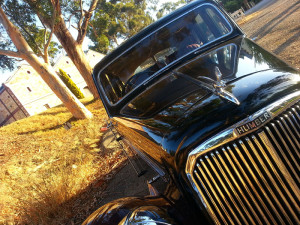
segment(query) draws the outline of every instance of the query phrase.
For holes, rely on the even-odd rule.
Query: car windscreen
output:
[[[181,102],[184,97],[196,92],[198,97],[201,98],[208,93],[198,85],[192,82],[181,77],[176,75],[176,73],[171,73],[161,78],[158,82],[157,82],[146,90],[140,94],[135,98],[121,110],[121,115],[138,118],[148,118],[160,112],[164,109],[176,102]],[[178,106],[178,110],[183,107],[179,104],[174,104]]]
[[[204,87],[211,86],[212,90],[216,80],[215,68],[218,68],[222,75],[222,79],[230,80],[236,71],[237,50],[237,46],[233,44],[230,44],[214,50],[206,54],[197,57],[178,67],[174,70],[162,77],[157,81],[139,94],[126,105],[125,105],[121,111],[121,115],[129,117],[142,118],[148,118],[171,106],[174,115],[174,105],[180,112],[183,107],[182,103],[184,98],[196,92],[197,100],[198,100],[205,96],[209,92]]]
[[[232,31],[229,24],[217,9],[213,5],[205,4],[188,12],[177,19],[172,21],[154,32],[130,48],[116,59],[103,70],[101,71],[100,78],[101,86],[111,104],[115,104],[127,94],[145,81],[161,71],[168,65],[178,60],[186,55],[190,52],[195,50],[228,34]]]

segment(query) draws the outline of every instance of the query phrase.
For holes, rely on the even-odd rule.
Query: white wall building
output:
[[[0,88],[0,126],[6,125],[19,119],[43,112],[47,109],[58,105],[62,103],[56,96],[35,70],[30,65],[23,65],[17,69],[15,73],[4,82]],[[91,94],[84,80],[68,56],[63,56],[59,58],[54,66],[55,71],[64,70],[81,90],[86,98]],[[93,68],[104,56],[103,54],[90,50],[86,54],[87,59]]]

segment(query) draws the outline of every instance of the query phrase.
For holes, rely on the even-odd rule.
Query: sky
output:
[[[17,69],[17,66],[16,69],[12,71],[7,71],[9,70],[2,71],[0,67],[0,86],[12,75],[14,74]],[[83,50],[88,50],[88,47],[90,43],[89,39],[86,36],[83,43]],[[77,36],[77,30],[73,28],[70,29],[70,30],[74,38],[78,37]],[[159,5],[160,5],[166,2],[175,2],[178,0],[159,0]],[[18,65],[27,64],[27,62],[25,61],[23,61]],[[54,38],[53,40],[55,40]]]

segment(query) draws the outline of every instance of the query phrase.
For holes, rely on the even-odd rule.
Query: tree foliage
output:
[[[51,39],[52,33],[51,31],[50,36],[45,46],[43,57],[45,62],[44,63],[39,59],[22,34],[19,28],[12,23],[1,7],[0,8],[0,23],[2,26],[1,30],[5,30],[8,38],[10,38],[10,42],[14,44],[14,49],[8,50],[0,47],[0,55],[4,55],[17,58],[23,59],[27,61],[33,68],[37,72],[56,95],[60,99],[73,115],[74,117],[79,119],[92,118],[93,116],[84,106],[66,87],[56,74],[54,70],[49,64],[47,60],[48,58],[48,49]],[[55,12],[53,17],[51,17],[55,19]]]
[[[130,37],[146,26],[150,24],[153,20],[149,14],[146,9],[146,0],[127,0],[121,1],[111,0],[109,1],[100,1],[95,11],[93,19],[90,22],[90,26],[88,30],[88,37],[92,40],[94,45],[90,47],[95,50],[106,54],[108,50],[113,47],[119,45],[119,40],[123,40]]]
[[[11,57],[5,56],[7,55],[1,55],[0,53],[0,70],[4,71],[5,70],[10,70],[10,71],[14,69],[15,67],[15,59]],[[12,42],[11,41],[5,34],[5,30],[4,28],[0,26],[0,49],[7,49],[12,50],[13,46]]]
[[[14,69],[14,59],[9,57],[5,55],[0,55],[0,66],[2,70],[6,69],[10,70],[10,71]]]
[[[221,3],[228,12],[233,12],[239,9],[243,6],[243,1],[245,0],[221,0]]]
[[[178,0],[180,1],[172,2],[167,2],[163,3],[161,8],[157,11],[156,16],[158,19],[170,13],[176,9],[180,6],[185,3],[185,0]]]
[[[230,1],[226,2],[224,6],[227,11],[229,12],[233,12],[241,8],[242,4],[242,1],[232,0],[234,1]]]
[[[41,57],[48,62],[49,61],[48,56],[53,63],[53,59],[59,51],[60,47],[56,42],[52,41],[47,41],[51,39],[50,34],[51,31],[40,23],[38,22],[34,12],[29,5],[23,2],[16,0],[4,0],[3,9],[6,14],[13,23],[18,26],[23,36],[29,45],[37,56]],[[44,52],[47,51],[47,53]]]
[[[244,8],[244,10],[246,10],[248,9],[249,1],[247,0],[220,0],[224,7],[227,11],[232,13],[233,12],[240,9],[240,8]],[[252,0],[255,4],[261,1],[262,0]]]

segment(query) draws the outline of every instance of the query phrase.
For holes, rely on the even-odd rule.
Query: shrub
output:
[[[59,75],[62,80],[74,95],[79,99],[85,98],[84,97],[84,96],[80,89],[77,86],[67,74],[66,72],[61,69],[59,69]]]

